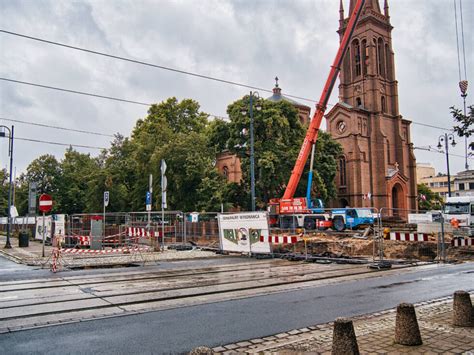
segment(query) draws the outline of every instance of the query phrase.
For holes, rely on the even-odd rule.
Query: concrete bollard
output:
[[[466,292],[461,290],[454,293],[453,306],[453,325],[461,327],[470,327],[474,326],[474,321],[472,304],[469,292]]]
[[[332,350],[332,355],[358,355],[359,353],[358,345],[355,333],[353,326],[352,320],[344,318],[337,318],[334,323]]]
[[[423,344],[416,316],[416,313],[413,304],[405,303],[400,303],[397,308],[396,320],[395,337],[395,343],[403,345],[414,346]]]
[[[211,348],[209,348],[204,346],[200,346],[193,349],[189,352],[189,355],[210,355],[214,354],[214,353]]]

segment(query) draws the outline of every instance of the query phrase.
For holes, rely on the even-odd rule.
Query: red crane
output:
[[[294,200],[298,200],[298,206],[301,202],[301,199],[294,199],[294,194],[298,185],[306,163],[309,154],[312,146],[316,141],[323,116],[329,99],[337,78],[345,54],[348,48],[365,0],[358,0],[349,19],[348,25],[345,31],[335,58],[319,101],[316,106],[316,110],[309,126],[294,167],[282,199],[280,201],[280,212],[282,200],[286,200],[284,204],[288,206]]]

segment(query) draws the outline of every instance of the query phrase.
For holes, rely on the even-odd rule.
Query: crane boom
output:
[[[283,199],[292,199],[298,185],[306,163],[312,145],[316,141],[323,116],[330,96],[340,70],[343,59],[354,31],[363,6],[366,0],[358,0],[350,17],[348,25],[344,34],[338,50],[319,101],[316,106],[316,110],[309,126],[294,167],[283,197]]]

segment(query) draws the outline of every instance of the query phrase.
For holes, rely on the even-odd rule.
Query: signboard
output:
[[[65,237],[65,215],[63,214],[55,214],[54,216],[53,214],[54,226],[54,235],[57,236]]]
[[[45,230],[46,240],[47,240],[51,238],[52,228],[52,220],[51,216],[42,217],[42,216],[36,218],[35,239],[36,240],[43,240],[43,217],[44,219]]]
[[[36,209],[37,189],[37,183],[33,182],[32,181],[29,185],[29,189],[28,206],[28,214],[31,215],[35,215],[36,213]]]
[[[266,212],[244,212],[246,213],[224,214],[218,214],[220,244],[221,249],[225,251],[249,253],[270,253],[270,243],[260,241],[260,236],[265,236],[264,240],[268,240],[269,232],[267,214]]]
[[[165,174],[167,167],[166,163],[164,159],[162,159],[161,162],[161,168],[160,166],[161,174],[161,180],[162,200],[162,210],[166,209],[167,207],[167,199],[166,195],[167,187],[167,178]]]
[[[152,196],[150,191],[147,191],[146,196],[146,211],[151,211],[152,201],[151,196]]]
[[[408,214],[408,223],[413,224],[424,223],[429,222],[433,222],[433,219],[431,214],[427,213],[423,214]]]
[[[53,203],[52,198],[50,195],[46,194],[42,194],[39,199],[39,210],[44,213],[45,213],[49,212],[52,208]]]

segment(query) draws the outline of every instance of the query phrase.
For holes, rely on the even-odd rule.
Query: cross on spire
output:
[[[279,87],[278,83],[279,79],[276,75],[275,80],[275,87]]]

